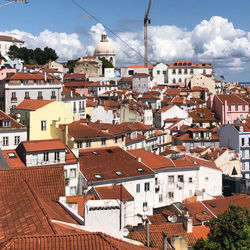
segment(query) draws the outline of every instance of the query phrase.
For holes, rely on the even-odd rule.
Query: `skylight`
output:
[[[202,212],[204,215],[208,215],[208,213],[207,212],[203,210]]]
[[[109,153],[115,153],[110,149],[105,150]]]
[[[123,176],[123,173],[120,171],[115,171],[115,173],[119,176]]]
[[[141,168],[136,169],[139,170],[137,171],[141,173],[145,172],[145,170]]]
[[[95,174],[95,177],[98,179],[103,179],[103,177],[101,175],[97,174]]]
[[[210,205],[212,208],[216,208],[216,204],[212,203],[210,203]]]
[[[16,153],[8,153],[9,158],[17,158],[15,154]]]
[[[100,154],[96,151],[93,151],[91,152],[95,155],[96,155]]]

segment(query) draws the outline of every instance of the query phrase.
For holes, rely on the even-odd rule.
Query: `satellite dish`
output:
[[[124,237],[127,237],[129,234],[129,230],[127,228],[123,228],[122,232]]]
[[[173,215],[172,218],[173,218],[173,222],[177,222],[177,218],[178,219],[176,215]]]
[[[173,222],[173,217],[171,216],[166,217],[168,218],[168,221]]]
[[[16,115],[19,119],[21,116],[21,114],[17,113]]]

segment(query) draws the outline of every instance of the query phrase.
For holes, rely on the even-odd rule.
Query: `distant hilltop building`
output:
[[[23,47],[24,41],[22,41],[10,36],[0,35],[0,52],[2,56],[6,58],[6,60],[7,60],[11,59],[8,57],[8,53],[10,46],[15,45],[20,48]]]
[[[104,31],[101,36],[101,40],[100,42],[95,49],[94,54],[95,57],[101,58],[103,57],[110,61],[113,65],[115,68],[115,58],[116,56],[112,43],[108,41],[108,37],[105,31]]]

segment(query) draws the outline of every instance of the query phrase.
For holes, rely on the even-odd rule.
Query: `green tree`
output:
[[[98,59],[102,61],[102,74],[104,74],[104,69],[107,68],[114,68],[113,64],[108,60],[104,57]]]
[[[10,46],[8,53],[8,55],[12,61],[13,60],[19,58],[20,58],[20,54],[19,50],[20,51],[18,47],[15,45],[11,45],[13,46]]]
[[[200,239],[195,243],[194,249],[206,249],[204,250],[213,249],[221,249],[236,250],[240,249],[245,250],[250,249],[250,211],[246,208],[238,207],[234,205],[230,205],[228,209],[223,213],[218,215],[218,217],[212,219],[207,223],[210,228],[210,232],[206,241]]]
[[[58,57],[54,49],[46,47],[44,49],[44,56],[46,63],[50,60],[52,61],[56,61],[54,60],[58,59]]]
[[[0,54],[0,60],[4,60],[6,62],[7,61],[5,57],[1,55],[1,52]]]

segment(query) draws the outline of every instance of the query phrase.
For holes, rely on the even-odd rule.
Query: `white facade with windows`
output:
[[[167,65],[162,63],[158,63],[155,67],[154,65],[152,72],[153,80],[154,85],[162,85],[167,84],[168,80],[168,76],[167,75],[168,71],[168,67]]]

